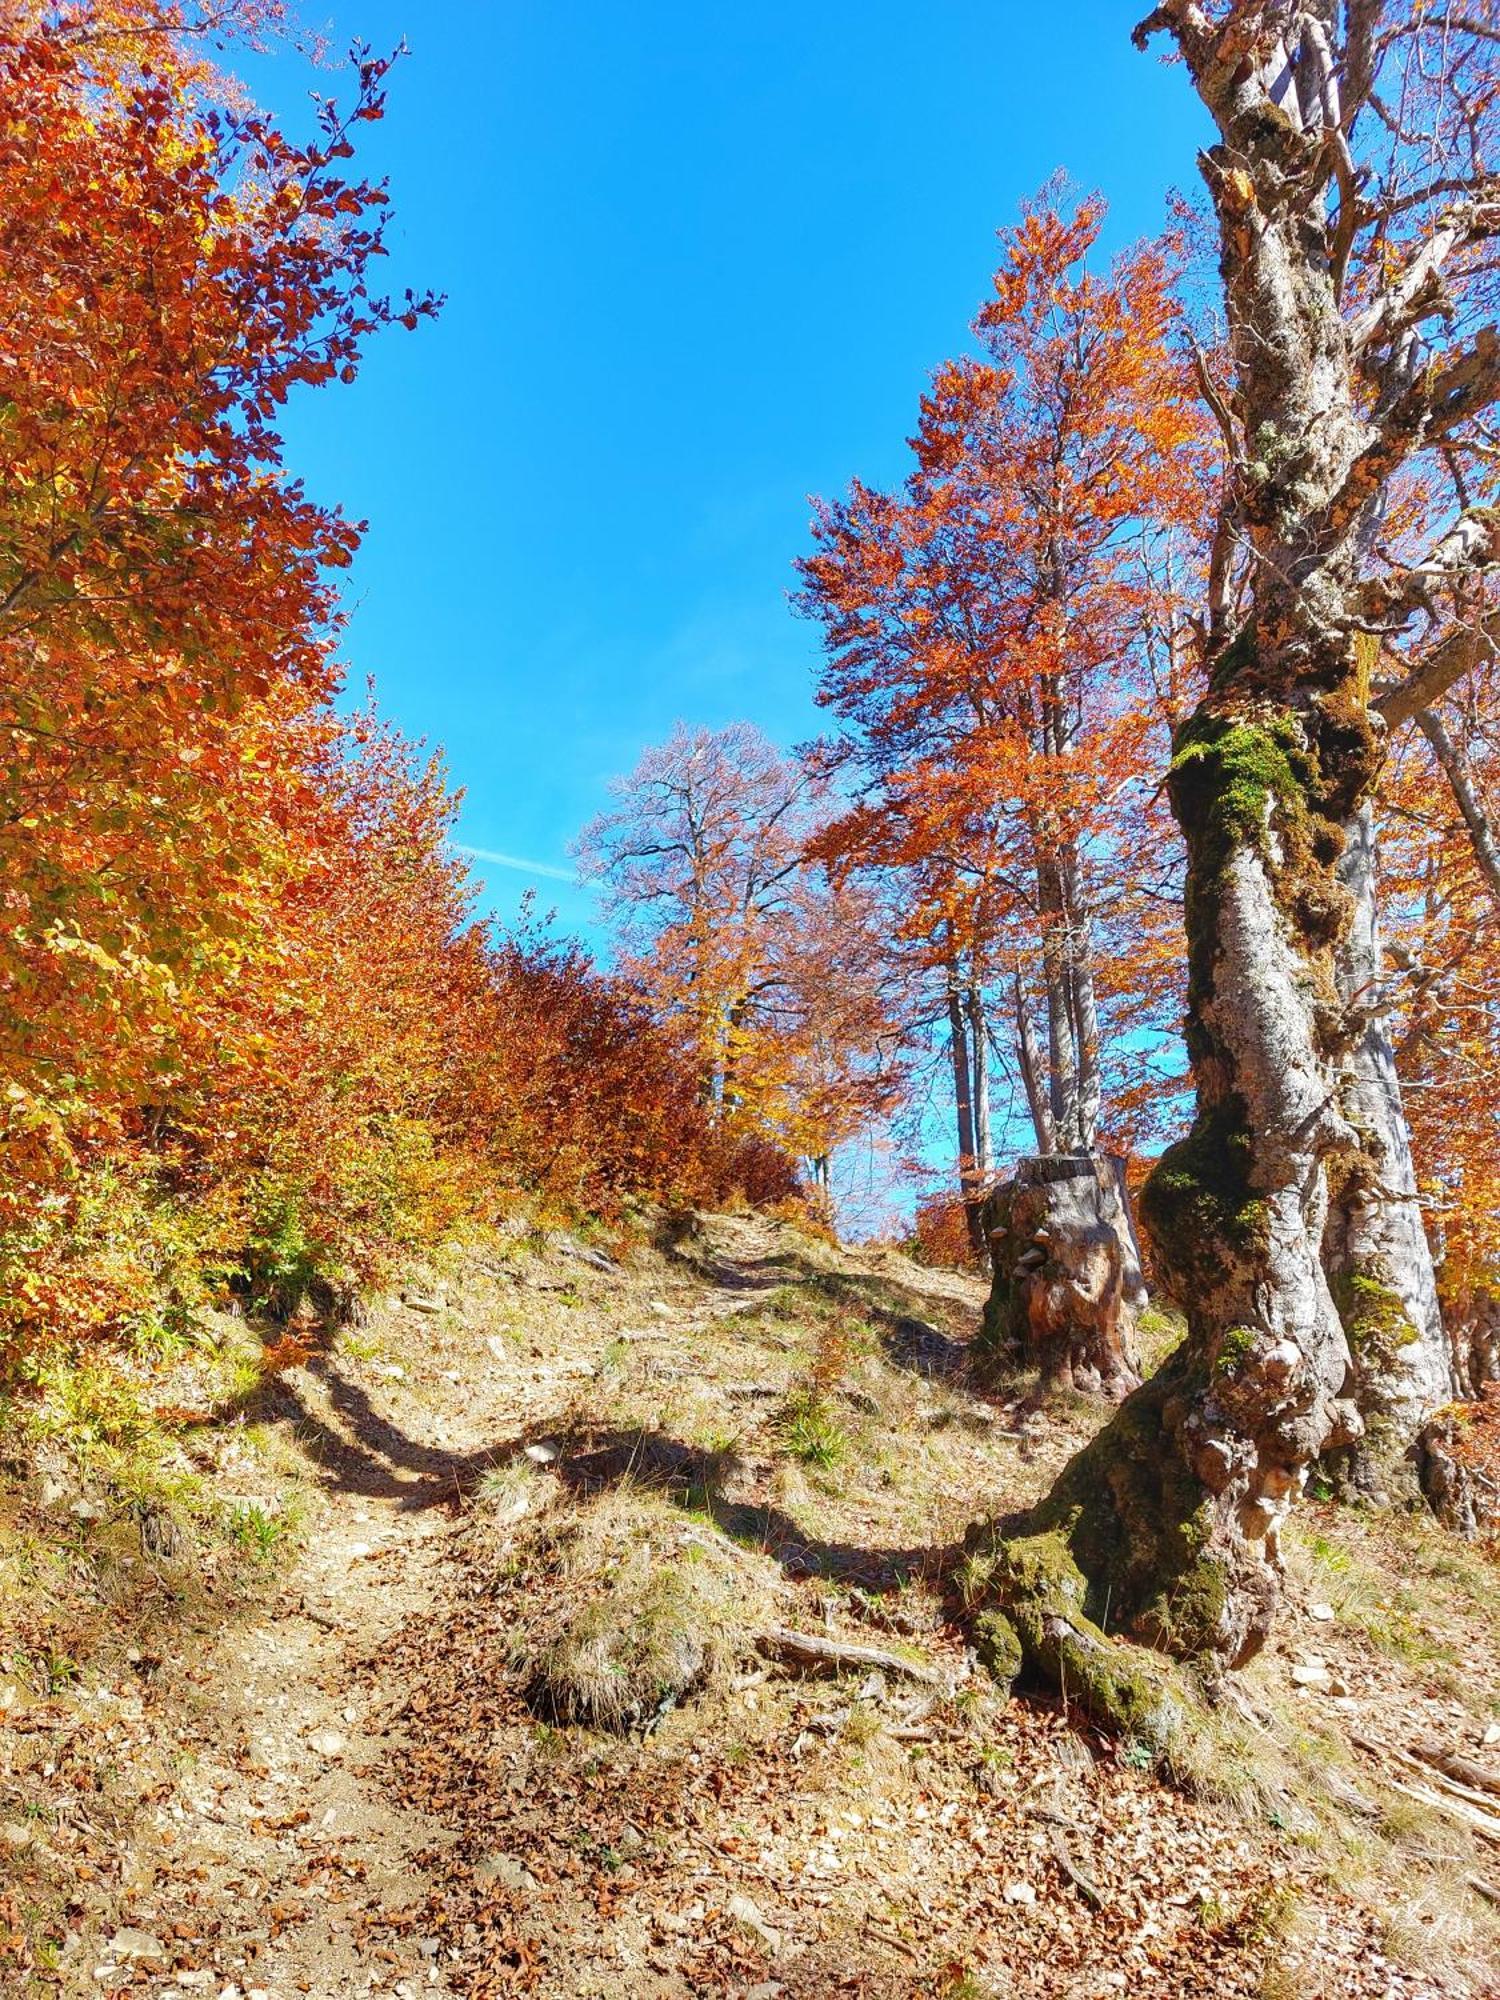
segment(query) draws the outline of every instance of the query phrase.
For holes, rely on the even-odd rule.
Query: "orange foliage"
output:
[[[1148,243],[1123,254],[1103,276],[1087,268],[1104,216],[1097,199],[1066,212],[1044,196],[1003,239],[1006,255],[975,326],[986,354],[940,367],[922,404],[912,474],[897,495],[855,484],[846,502],[819,505],[799,606],[823,625],[827,655],[818,696],[843,727],[826,758],[864,779],[860,803],[822,837],[829,858],[902,876],[906,938],[932,968],[973,960],[974,979],[1059,1008],[1059,967],[1087,956],[1114,1068],[1110,1124],[1118,1135],[1149,1127],[1163,1095],[1161,1077],[1137,1072],[1179,1007],[1181,941],[1173,888],[1179,849],[1156,784],[1190,689],[1195,651],[1182,609],[1200,559],[1204,433],[1172,342],[1174,265],[1170,249]]]
[[[0,0],[0,192],[6,281],[0,295],[0,953],[0,1350],[23,1359],[45,1337],[131,1329],[228,1282],[282,1312],[373,1280],[405,1251],[521,1196],[612,1212],[632,1193],[669,1199],[784,1198],[795,1184],[786,1156],[716,1130],[676,1043],[627,985],[598,976],[578,952],[529,934],[497,939],[473,921],[467,879],[448,842],[456,805],[440,765],[366,714],[338,721],[334,579],[355,551],[358,527],[310,501],[283,469],[276,423],[291,392],[353,377],[369,335],[436,310],[431,298],[379,299],[367,283],[383,244],[385,193],[348,173],[356,130],[381,115],[387,63],[359,55],[352,108],[323,108],[317,140],[297,146],[211,71],[189,12],[165,0]],[[242,30],[276,20],[275,0],[238,0],[214,19]]]
[[[967,1210],[960,1195],[945,1190],[923,1197],[916,1206],[914,1230],[916,1251],[920,1260],[935,1267],[959,1269],[980,1267],[982,1262],[971,1237]]]
[[[585,869],[599,881],[622,932],[625,970],[676,1037],[696,1074],[703,1107],[729,1131],[768,1139],[823,1169],[837,1147],[890,1107],[896,1092],[901,1041],[886,992],[882,912],[860,887],[834,885],[806,858],[809,843],[827,816],[817,785],[802,766],[781,756],[759,732],[743,724],[718,732],[678,728],[668,743],[648,750],[633,774],[615,783],[616,807],[588,827],[579,845]]]

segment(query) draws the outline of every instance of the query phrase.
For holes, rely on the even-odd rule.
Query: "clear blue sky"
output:
[[[565,871],[568,841],[604,801],[606,783],[679,718],[714,725],[747,716],[785,744],[812,734],[814,637],[786,608],[793,558],[807,546],[808,494],[897,478],[925,373],[962,344],[995,257],[994,232],[1056,167],[1110,196],[1115,242],[1160,227],[1168,186],[1193,186],[1200,131],[1184,78],[1128,44],[1142,1],[1025,7],[963,0],[743,6],[590,0],[342,0],[327,26],[333,42],[409,43],[383,126],[367,129],[366,167],[389,175],[396,211],[390,279],[448,293],[439,323],[379,341],[355,386],[304,397],[286,424],[290,461],[315,493],[371,523],[349,591],[351,682],[373,673],[383,706],[406,728],[443,745],[466,796],[462,840]],[[509,914],[529,883],[571,928],[586,925],[590,898],[567,882],[480,863],[491,907]],[[259,98],[300,128],[312,75],[290,54],[243,66]]]

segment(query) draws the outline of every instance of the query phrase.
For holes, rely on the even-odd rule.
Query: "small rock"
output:
[[[1335,1616],[1334,1608],[1328,1603],[1315,1603],[1308,1606],[1308,1615],[1313,1619],[1319,1622],[1331,1622]]]
[[[1315,1663],[1301,1663],[1292,1665],[1291,1678],[1295,1685],[1323,1692],[1332,1692],[1333,1681],[1322,1661]]]
[[[779,1954],[782,1942],[781,1933],[768,1924],[753,1899],[741,1893],[734,1893],[730,1898],[727,1907],[728,1916],[756,1939],[772,1958]]]
[[[431,1315],[441,1314],[446,1308],[446,1302],[441,1299],[413,1293],[406,1293],[400,1302],[409,1309]]]
[[[213,1984],[216,1976],[211,1970],[185,1968],[177,1971],[173,1976],[174,1982],[178,1987],[188,1990],[208,1987]]]
[[[536,1464],[543,1465],[552,1463],[559,1457],[558,1448],[550,1443],[542,1442],[525,1446],[525,1456]]]
[[[8,1846],[15,1849],[22,1849],[32,1844],[36,1834],[36,1830],[34,1824],[23,1822],[5,1823],[0,1829],[0,1835]]]
[[[1500,1742],[1500,1723],[1492,1723],[1486,1727],[1482,1737],[1482,1746],[1489,1747]]]
[[[510,1350],[506,1342],[498,1336],[492,1335],[486,1338],[486,1345],[493,1358],[502,1362],[508,1358]]]
[[[105,1519],[107,1510],[100,1502],[82,1496],[71,1503],[68,1509],[69,1515],[81,1521],[96,1522]]]
[[[110,1950],[117,1960],[142,1964],[153,1970],[165,1970],[168,1954],[165,1945],[154,1935],[138,1929],[128,1928],[115,1934],[110,1943]]]
[[[536,1879],[526,1867],[513,1855],[497,1852],[484,1857],[474,1866],[473,1873],[475,1881],[485,1886],[496,1885],[514,1892],[530,1891],[538,1886]]]
[[[323,1757],[331,1760],[340,1756],[346,1745],[346,1737],[331,1728],[313,1732],[308,1739],[311,1748]]]
[[[776,2000],[786,1991],[781,1981],[769,1980],[757,1984],[748,1989],[745,2000]]]
[[[388,1379],[402,1381],[406,1379],[406,1371],[404,1367],[398,1364],[383,1364],[379,1372]]]
[[[1035,1905],[1036,1899],[1036,1891],[1030,1883],[1025,1881],[1015,1881],[1007,1884],[1003,1892],[1004,1900],[1008,1903],[1025,1906]]]
[[[672,1318],[672,1309],[665,1301],[654,1299],[649,1302],[649,1309],[656,1316],[660,1318]]]
[[[346,1555],[351,1560],[357,1560],[369,1557],[373,1551],[370,1544],[366,1542],[355,1542],[347,1546]]]

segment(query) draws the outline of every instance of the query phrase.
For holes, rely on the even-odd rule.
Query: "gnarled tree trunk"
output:
[[[1358,1125],[1361,1022],[1350,1015],[1338,978],[1357,910],[1341,868],[1347,830],[1370,798],[1384,757],[1384,732],[1370,705],[1380,628],[1413,615],[1432,579],[1500,542],[1488,517],[1444,542],[1408,574],[1368,574],[1386,490],[1401,462],[1500,392],[1500,342],[1486,329],[1468,352],[1428,361],[1411,329],[1435,311],[1433,273],[1455,244],[1489,230],[1489,209],[1473,203],[1380,293],[1347,318],[1340,302],[1345,269],[1362,225],[1348,136],[1378,65],[1372,8],[1164,0],[1137,33],[1169,32],[1219,133],[1202,160],[1218,223],[1234,383],[1226,395],[1203,374],[1233,462],[1222,524],[1241,565],[1242,608],[1220,587],[1205,617],[1211,685],[1174,747],[1168,794],[1185,842],[1189,985],[1186,1036],[1198,1104],[1190,1135],[1162,1156],[1141,1205],[1161,1281],[1188,1314],[1188,1338],[1157,1376],[1134,1393],[1025,1520],[1004,1524],[972,1552],[970,1589],[1007,1619],[1032,1663],[1126,1726],[1160,1694],[1146,1662],[1126,1670],[1103,1627],[1221,1670],[1247,1660],[1266,1639],[1279,1592],[1279,1531],[1313,1461],[1361,1436],[1349,1339],[1323,1263],[1332,1203],[1367,1173],[1372,1155]]]

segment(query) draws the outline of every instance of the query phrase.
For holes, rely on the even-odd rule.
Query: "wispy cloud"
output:
[[[517,872],[580,886],[577,874],[570,868],[460,843],[454,843],[455,851],[470,859]]]

